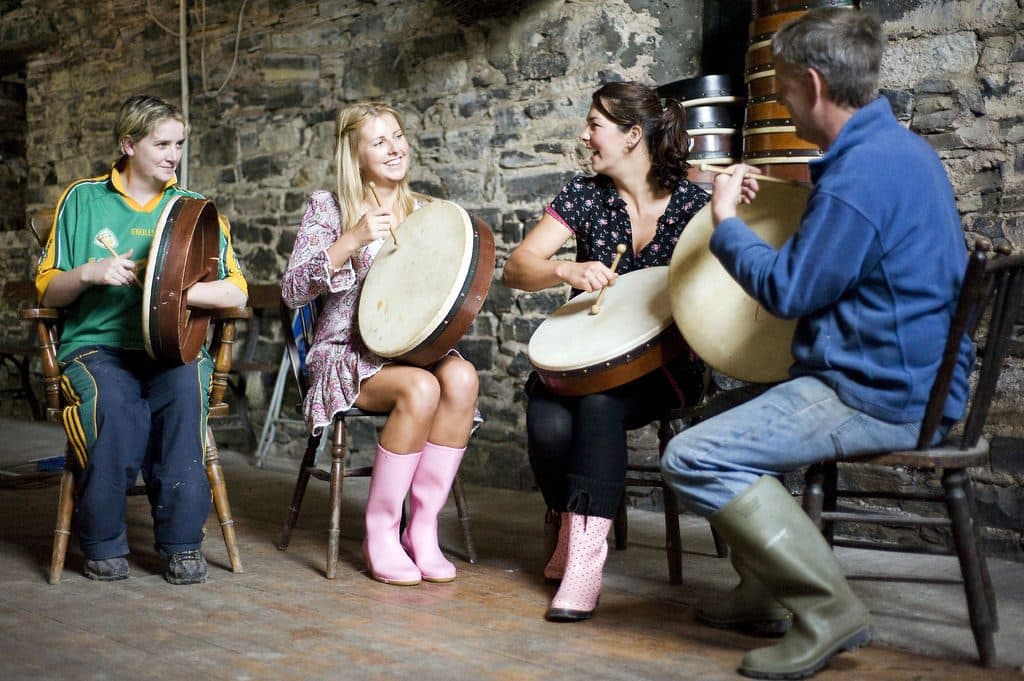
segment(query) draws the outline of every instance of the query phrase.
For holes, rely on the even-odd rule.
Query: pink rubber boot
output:
[[[557,543],[544,569],[543,573],[546,581],[552,583],[556,583],[562,580],[565,570],[568,555],[569,537],[569,530],[571,523],[569,512],[563,512],[559,514],[560,520],[558,534]]]
[[[424,580],[431,582],[450,582],[456,578],[456,568],[441,552],[438,542],[438,515],[448,499],[450,490],[466,448],[452,448],[427,442],[424,449],[410,489],[410,514],[408,524],[402,536],[402,545],[416,564]]]
[[[568,513],[570,526],[567,563],[560,587],[552,601],[545,617],[548,621],[571,622],[589,619],[596,608],[601,588],[603,569],[608,553],[607,536],[613,521],[609,518]]]
[[[421,453],[398,455],[387,450],[378,444],[371,480],[365,515],[366,535],[363,544],[363,553],[372,577],[381,582],[398,585],[415,585],[421,582],[421,572],[403,549],[399,540],[399,527],[405,498],[421,458]]]

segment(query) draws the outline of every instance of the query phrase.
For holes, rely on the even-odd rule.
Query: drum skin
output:
[[[696,214],[683,231],[675,249],[669,267],[668,285],[673,317],[689,347],[710,366],[733,378],[754,383],[768,383],[786,380],[792,362],[791,347],[797,320],[783,320],[769,314],[741,288],[711,252],[709,246],[713,228],[710,202]],[[759,192],[753,203],[738,206],[738,215],[765,241],[778,249],[797,230],[809,196],[809,189],[801,186],[761,183]]]
[[[158,361],[174,364],[188,364],[196,359],[204,345],[213,310],[187,307],[186,302],[187,290],[197,282],[216,281],[218,274],[220,239],[220,228],[217,209],[210,200],[187,197],[175,197],[165,207],[159,219],[148,256],[145,280],[143,286],[142,323],[145,348],[150,357]]]
[[[542,382],[555,393],[567,396],[580,396],[609,390],[637,379],[679,357],[686,349],[673,320],[667,288],[668,266],[658,266],[635,271],[620,276],[606,292],[598,314],[590,313],[601,291],[579,294],[563,305],[538,327],[529,341],[528,356]]]
[[[395,230],[398,246],[388,237],[377,254],[364,282],[357,313],[360,332],[366,347],[383,358],[423,367],[431,365],[445,356],[463,336],[482,307],[492,281],[495,263],[494,239],[489,227],[453,202],[434,199],[408,216]]]

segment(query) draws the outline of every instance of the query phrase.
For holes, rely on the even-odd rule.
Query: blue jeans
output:
[[[777,475],[826,460],[840,460],[846,456],[881,451],[916,448],[919,435],[919,423],[896,424],[878,420],[844,404],[830,387],[815,378],[801,377],[775,386],[755,398],[681,432],[672,439],[666,449],[661,466],[664,479],[685,506],[704,516],[711,515],[765,475]]]

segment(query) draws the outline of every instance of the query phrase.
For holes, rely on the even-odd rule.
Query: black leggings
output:
[[[680,403],[678,394],[661,369],[625,385],[605,392],[578,397],[564,397],[553,394],[533,375],[528,384],[527,432],[529,457],[536,481],[549,508],[558,512],[565,511],[608,518],[615,516],[623,495],[627,461],[626,431],[646,425]],[[698,399],[702,385],[692,373],[684,382],[678,383],[688,401]]]

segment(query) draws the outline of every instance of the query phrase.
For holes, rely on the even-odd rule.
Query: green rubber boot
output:
[[[732,629],[759,636],[774,637],[782,636],[789,629],[791,621],[791,613],[772,596],[761,581],[737,552],[733,551],[731,557],[733,565],[740,577],[740,582],[728,594],[701,602],[696,608],[696,620],[717,628]]]
[[[849,587],[831,548],[808,517],[776,478],[765,476],[710,517],[711,523],[775,599],[792,612],[792,626],[778,644],[753,650],[744,656],[739,671],[748,677],[772,679],[806,679],[826,666],[832,657],[841,652],[856,649],[871,642],[870,613]]]

